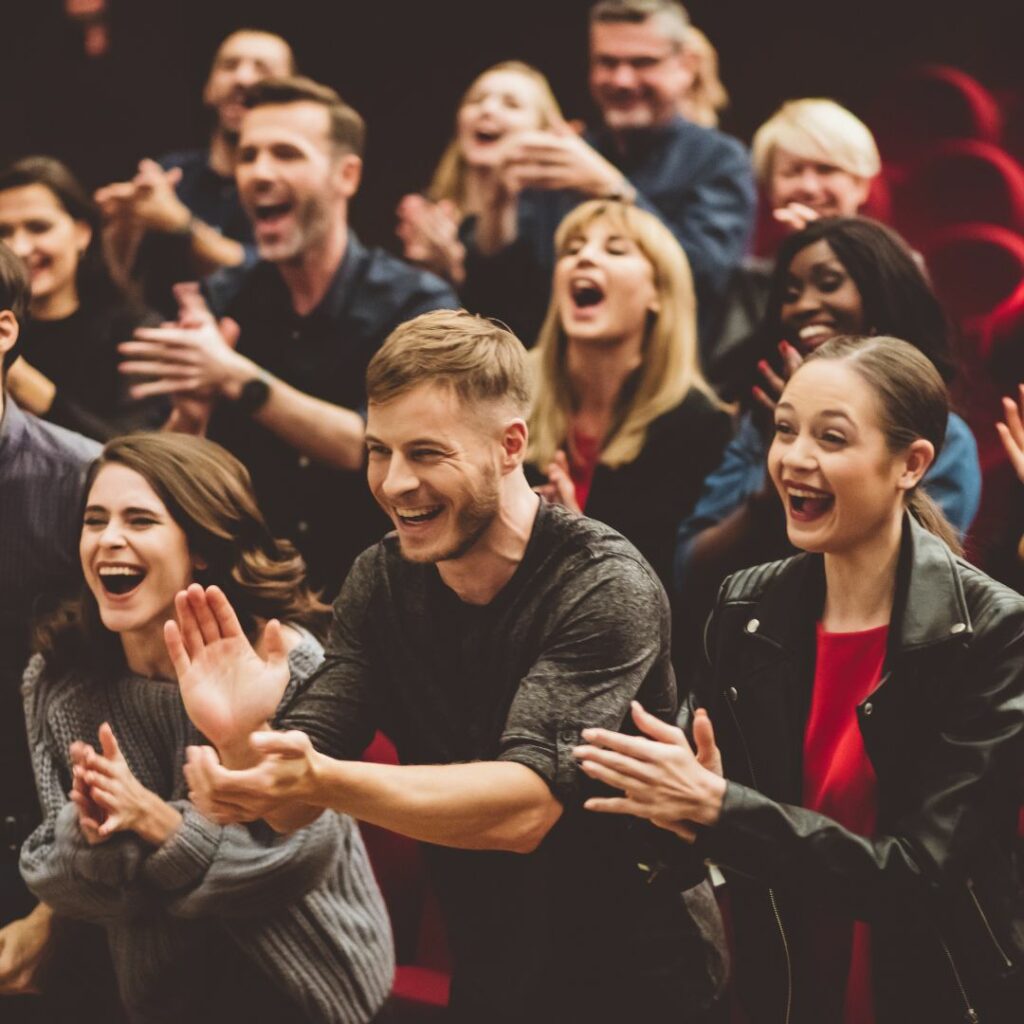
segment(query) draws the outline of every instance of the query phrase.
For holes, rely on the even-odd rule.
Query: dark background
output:
[[[519,0],[513,3],[463,0],[111,0],[112,47],[106,58],[84,58],[79,28],[66,21],[61,0],[1,0],[5,28],[0,59],[0,158],[47,151],[67,160],[91,187],[129,174],[140,157],[203,144],[207,126],[199,96],[212,54],[219,40],[235,27],[252,26],[278,31],[294,44],[302,71],[333,86],[366,117],[369,128],[366,174],[352,219],[367,241],[390,245],[394,204],[403,193],[424,186],[449,135],[457,100],[475,74],[497,60],[519,58],[533,63],[549,76],[567,116],[594,120],[586,85],[586,14],[590,0]],[[830,95],[869,119],[872,100],[898,70],[919,59],[951,63],[968,70],[1000,95],[1022,88],[1024,27],[1022,0],[983,0],[951,6],[907,0],[764,0],[691,0],[690,14],[719,50],[721,76],[733,98],[722,127],[744,139],[787,97]]]

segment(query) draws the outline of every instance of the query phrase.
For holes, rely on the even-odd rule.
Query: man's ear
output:
[[[503,463],[503,471],[508,472],[522,465],[525,460],[528,444],[528,432],[526,422],[521,418],[516,418],[506,423],[503,428],[502,435]]]
[[[0,310],[0,356],[4,355],[14,347],[19,337],[19,323],[12,310]]]
[[[363,162],[360,157],[352,153],[348,153],[338,158],[334,169],[335,181],[340,193],[348,200],[357,193],[361,181]]]
[[[904,469],[900,476],[899,483],[900,488],[908,491],[917,486],[935,460],[935,449],[931,441],[920,438],[911,443],[906,452]]]

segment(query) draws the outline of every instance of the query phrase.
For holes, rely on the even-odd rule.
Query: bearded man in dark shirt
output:
[[[529,397],[524,351],[510,331],[465,313],[438,312],[419,317],[396,329],[369,366],[367,442],[369,487],[396,530],[358,558],[337,600],[324,668],[273,723],[278,732],[264,731],[288,680],[278,630],[268,625],[266,661],[251,649],[221,591],[194,586],[176,598],[177,623],[167,624],[168,645],[189,715],[217,748],[192,748],[186,769],[195,799],[204,812],[222,821],[264,817],[279,830],[292,829],[327,805],[424,842],[451,936],[455,962],[451,1009],[457,1021],[704,1021],[717,993],[714,902],[695,915],[677,888],[651,883],[637,859],[643,835],[582,810],[595,785],[578,771],[572,753],[583,727],[629,720],[632,702],[642,702],[664,720],[673,717],[678,702],[669,655],[669,606],[656,575],[629,543],[604,525],[541,501],[523,475]],[[356,760],[378,727],[394,739],[402,765],[365,764]],[[695,865],[691,884],[703,878],[703,865]]]

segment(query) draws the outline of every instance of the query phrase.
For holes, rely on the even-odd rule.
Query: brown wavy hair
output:
[[[207,567],[195,571],[196,583],[220,586],[232,605],[246,634],[253,639],[262,623],[272,618],[306,627],[316,635],[325,630],[331,611],[305,583],[306,564],[291,542],[273,537],[255,500],[248,470],[224,448],[203,438],[175,433],[136,433],[110,440],[89,470],[83,494],[83,507],[96,477],[105,465],[118,464],[137,472],[151,486],[186,537],[190,554]],[[36,648],[44,654],[49,668],[56,671],[88,665],[109,669],[124,664],[118,637],[103,626],[93,594],[83,585],[80,596],[41,621],[36,631]]]

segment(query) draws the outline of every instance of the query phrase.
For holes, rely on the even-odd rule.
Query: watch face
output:
[[[238,407],[247,413],[254,413],[269,399],[270,389],[268,383],[261,378],[254,378],[244,384],[237,402]]]

